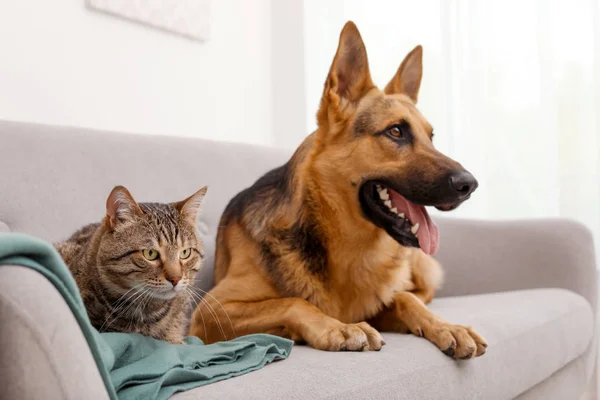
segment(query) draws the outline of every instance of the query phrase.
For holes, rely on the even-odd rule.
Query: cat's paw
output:
[[[172,344],[185,344],[184,339],[184,337],[180,335],[165,335],[165,336],[158,338],[157,339],[166,341]]]

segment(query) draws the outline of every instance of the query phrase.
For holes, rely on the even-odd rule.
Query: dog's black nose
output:
[[[478,186],[478,182],[472,174],[466,171],[462,171],[450,175],[449,179],[450,187],[455,191],[462,196],[466,196],[473,192]]]

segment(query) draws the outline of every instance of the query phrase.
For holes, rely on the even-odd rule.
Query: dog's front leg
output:
[[[365,322],[353,324],[346,324],[325,314],[306,300],[299,298],[277,298],[260,301],[229,301],[217,304],[216,299],[219,295],[216,289],[196,310],[193,316],[190,329],[190,334],[199,337],[208,343],[216,341],[254,333],[270,333],[290,337],[297,341],[304,341],[316,349],[331,351],[356,351],[379,350],[385,343],[380,335],[375,329]],[[218,311],[221,306],[222,313]]]
[[[410,332],[417,336],[424,337],[433,343],[448,356],[461,359],[466,359],[479,356],[485,353],[487,346],[486,342],[473,328],[452,324],[431,312],[417,296],[410,292],[401,292],[396,294],[393,304],[385,309],[370,321],[373,326],[382,331],[392,331],[404,333]]]

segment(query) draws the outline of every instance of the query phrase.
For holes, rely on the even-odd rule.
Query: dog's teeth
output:
[[[412,226],[411,231],[414,235],[416,235],[418,231],[419,227],[419,223],[416,223],[416,224]]]
[[[394,207],[393,209],[392,207],[390,211],[396,214],[398,214],[398,212],[397,208]]]
[[[384,204],[389,208],[393,207],[392,206],[391,202],[390,200],[386,200],[385,202],[384,200]]]
[[[382,189],[384,190],[379,191],[379,197],[384,201],[389,199],[389,194],[388,194],[386,189]]]
[[[405,214],[403,213],[399,213],[401,214],[398,214],[400,218],[403,218],[404,220]]]

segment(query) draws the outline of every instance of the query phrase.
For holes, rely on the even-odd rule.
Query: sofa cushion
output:
[[[426,340],[408,335],[383,333],[387,345],[379,352],[351,353],[322,352],[305,346],[296,346],[288,360],[231,381],[222,382],[175,395],[176,400],[237,398],[252,399],[278,398],[287,399],[319,399],[328,398],[359,399],[366,398],[389,399],[511,399],[549,377],[564,366],[584,353],[591,341],[593,333],[593,319],[591,307],[584,298],[572,292],[561,289],[536,289],[501,293],[436,299],[431,305],[432,310],[453,323],[473,325],[489,343],[487,354],[474,360],[456,361],[447,357]]]

